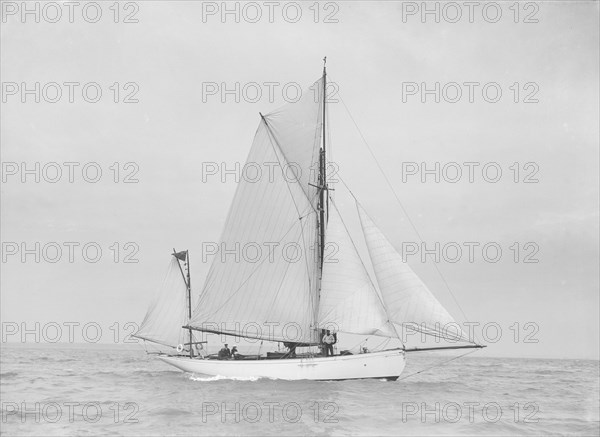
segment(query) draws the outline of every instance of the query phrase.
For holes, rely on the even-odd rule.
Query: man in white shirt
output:
[[[329,330],[327,330],[325,335],[323,336],[322,341],[325,347],[324,349],[325,351],[325,356],[333,356],[333,344],[335,343],[335,339],[334,335],[331,334]]]

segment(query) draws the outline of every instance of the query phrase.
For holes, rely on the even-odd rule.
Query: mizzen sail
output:
[[[188,323],[188,315],[187,286],[182,275],[177,256],[172,256],[167,272],[160,287],[157,292],[138,330],[133,336],[145,340],[166,346],[176,347],[189,341],[189,332],[181,328]]]

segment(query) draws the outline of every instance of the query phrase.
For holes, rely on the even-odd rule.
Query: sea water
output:
[[[35,347],[28,345],[13,346],[5,344],[1,350],[1,393],[2,413],[0,434],[8,436],[19,435],[225,435],[594,435],[600,434],[599,415],[599,362],[588,360],[517,359],[478,357],[476,353],[447,363],[451,356],[432,353],[409,353],[406,370],[398,381],[370,380],[316,382],[261,379],[240,380],[187,374],[169,366],[140,349],[111,348],[98,345]]]

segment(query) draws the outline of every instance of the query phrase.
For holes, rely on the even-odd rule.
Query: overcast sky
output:
[[[77,9],[70,24],[66,7],[58,23],[49,23],[57,11],[42,8],[40,22],[4,10],[1,34],[2,124],[2,248],[55,242],[65,250],[56,264],[3,251],[1,313],[3,323],[96,322],[106,329],[115,323],[140,322],[168,264],[172,248],[191,250],[193,287],[198,293],[210,263],[202,263],[202,243],[218,240],[235,188],[233,177],[202,177],[203,163],[225,163],[229,169],[244,162],[260,119],[258,112],[268,113],[284,103],[283,84],[292,83],[307,87],[321,75],[323,56],[327,55],[328,74],[381,165],[423,240],[428,244],[494,243],[503,249],[499,262],[486,262],[479,247],[471,264],[465,253],[458,263],[441,260],[437,265],[469,321],[499,324],[504,336],[483,353],[491,355],[569,358],[597,358],[599,341],[598,166],[599,23],[597,2],[540,2],[528,10],[520,9],[517,23],[510,3],[501,3],[502,17],[493,24],[494,10],[475,10],[470,24],[467,6],[461,6],[462,19],[450,24],[457,11],[444,8],[438,24],[434,16],[408,15],[412,6],[398,2],[337,2],[311,9],[303,2],[301,18],[293,24],[295,11],[281,2],[269,23],[268,7],[259,2],[263,17],[255,23],[249,8],[236,24],[234,16],[207,15],[213,4],[155,1],[120,10],[117,24],[109,3],[102,3],[102,18],[89,24]],[[397,249],[419,240],[340,101],[329,105],[332,156],[344,178]],[[407,260],[459,322],[466,320],[428,257],[424,264],[417,254]],[[458,182],[421,177],[401,172],[408,163],[459,163],[464,173]],[[30,169],[39,164],[75,162],[73,183],[69,183],[66,165],[59,181],[51,184],[52,168],[36,183],[32,174],[23,182],[10,163],[23,163]],[[450,82],[461,84],[462,98],[453,104],[456,87],[447,87],[446,99],[402,93],[408,82],[445,85]],[[231,88],[260,83],[263,96],[253,103],[248,99],[202,93],[211,82]],[[52,86],[37,104],[34,94],[21,96],[22,83],[33,90],[36,84],[61,83],[62,97],[55,104]],[[81,88],[93,81],[103,90],[101,100],[93,104],[82,99]],[[104,251],[98,263],[86,262],[80,248],[93,241]],[[80,170],[90,161],[103,170],[99,183],[86,182]],[[498,182],[485,181],[481,169],[487,162],[503,170]],[[487,82],[502,90],[499,102],[486,102],[481,91]],[[79,243],[70,264],[65,242]],[[464,162],[478,163],[470,184]],[[79,82],[70,104],[66,82]],[[123,257],[134,250],[137,244],[136,263],[125,263]],[[471,103],[465,82],[477,82]],[[123,183],[123,177],[133,172],[138,183]],[[277,82],[272,100],[268,94],[267,82]],[[112,331],[106,331],[101,342],[112,342]],[[114,183],[114,162],[119,163],[118,183]],[[138,103],[122,103],[131,92]],[[122,23],[129,13],[138,23]],[[537,263],[522,262],[528,253]],[[527,334],[538,343],[523,342]],[[120,249],[115,263],[115,241]],[[520,169],[515,182],[515,161]]]

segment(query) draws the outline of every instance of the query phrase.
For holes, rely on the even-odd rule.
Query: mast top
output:
[[[323,59],[323,73],[325,76],[326,72],[326,61],[327,57],[325,56]]]

